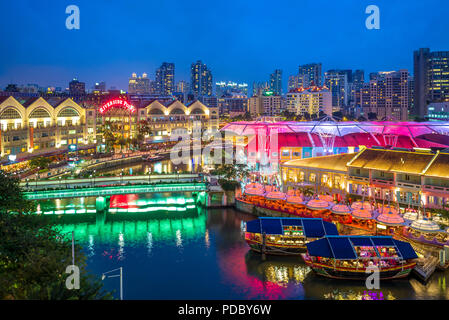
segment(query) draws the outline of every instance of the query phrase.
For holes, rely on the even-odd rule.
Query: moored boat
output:
[[[305,263],[318,275],[330,278],[343,279],[365,280],[371,273],[366,273],[367,267],[371,265],[377,267],[379,271],[380,280],[393,279],[397,279],[407,277],[415,266],[418,257],[411,245],[407,242],[396,240],[389,236],[327,236],[307,244],[307,253],[302,254]]]
[[[255,220],[246,222],[245,240],[253,251],[259,252],[263,252],[267,254],[292,255],[297,255],[305,251],[305,245],[309,242],[323,237],[327,235],[339,235],[335,225],[329,222],[324,221],[320,218],[282,218],[262,217]]]

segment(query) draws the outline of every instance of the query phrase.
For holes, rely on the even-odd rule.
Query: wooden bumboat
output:
[[[262,217],[255,220],[246,222],[245,239],[251,250],[256,252],[277,255],[298,255],[306,251],[306,244],[311,241],[321,238],[327,235],[338,235],[337,227],[331,223],[319,218],[282,218]]]
[[[396,279],[404,278],[408,276],[416,264],[417,255],[411,245],[407,242],[400,241],[388,236],[327,236],[307,244],[307,253],[302,254],[305,263],[318,275],[330,278],[339,279],[364,280],[372,273],[366,271],[368,266],[372,265],[378,268],[379,272],[379,280]]]

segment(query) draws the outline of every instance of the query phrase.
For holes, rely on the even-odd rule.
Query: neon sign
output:
[[[123,108],[127,110],[131,113],[132,113],[136,112],[136,108],[127,101],[123,99],[114,99],[105,103],[99,108],[99,112],[102,114],[104,113],[113,107],[118,106]]]

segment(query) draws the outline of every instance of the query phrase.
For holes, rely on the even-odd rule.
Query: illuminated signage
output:
[[[113,107],[121,107],[127,110],[131,113],[132,113],[136,112],[136,108],[127,101],[123,99],[114,99],[105,103],[99,108],[99,112],[102,114],[104,113]]]

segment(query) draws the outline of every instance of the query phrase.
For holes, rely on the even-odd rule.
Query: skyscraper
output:
[[[365,118],[370,113],[376,114],[378,120],[399,121],[405,121],[408,119],[409,97],[409,74],[407,70],[398,70],[400,71],[378,72],[376,76],[373,73],[369,84],[364,85],[361,91],[361,104]]]
[[[276,97],[282,95],[282,70],[278,69],[277,69],[271,74],[270,75],[270,89]]]
[[[330,70],[325,73],[325,85],[328,87],[332,94],[332,100],[333,112],[343,111],[348,104],[348,94],[349,90],[348,79],[348,73],[352,73],[347,70]]]
[[[306,88],[310,87],[309,75],[308,74],[304,74],[302,75],[295,75],[289,76],[288,85],[288,91],[294,90],[300,88]]]
[[[156,93],[160,95],[165,95],[169,96],[173,94],[174,90],[174,79],[175,67],[174,63],[163,62],[160,68],[156,69],[155,85],[156,83]]]
[[[207,68],[207,65],[202,63],[200,59],[196,63],[192,63],[191,68],[191,89],[192,93],[196,96],[212,96],[212,75],[211,70]]]
[[[141,77],[137,77],[137,73],[133,73],[130,79],[129,80],[128,92],[131,94],[149,94],[151,90],[150,89],[150,80],[147,75],[146,73],[143,73]]]
[[[298,69],[298,74],[299,76],[303,75],[307,75],[310,83],[308,86],[321,86],[322,82],[322,64],[320,63],[309,63],[311,64],[300,65]]]
[[[83,82],[78,81],[75,77],[69,84],[69,87],[70,95],[81,95],[85,94],[85,83]]]
[[[424,117],[426,113],[426,108],[429,103],[436,102],[449,101],[449,51],[430,52],[430,48],[421,48],[414,52],[414,104],[415,108],[414,113],[420,117]]]

